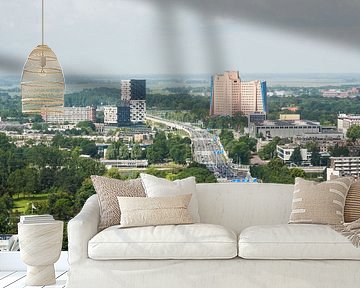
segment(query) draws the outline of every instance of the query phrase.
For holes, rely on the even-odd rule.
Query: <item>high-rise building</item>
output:
[[[138,80],[133,79],[129,80],[121,80],[121,100],[122,104],[130,107],[130,121],[133,123],[144,123],[146,116],[146,80]]]
[[[211,96],[210,115],[215,116],[225,116],[229,115],[232,116],[239,112],[248,115],[257,112],[267,113],[267,93],[266,82],[258,80],[250,81],[241,81],[238,71],[227,71],[223,74],[216,74],[212,77],[211,84]]]

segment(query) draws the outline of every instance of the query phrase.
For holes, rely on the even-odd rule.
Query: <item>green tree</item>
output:
[[[321,161],[321,157],[319,152],[315,150],[313,152],[312,150],[311,159],[311,165],[316,166],[320,166]]]
[[[348,157],[350,153],[349,149],[345,146],[339,146],[337,143],[334,147],[330,148],[330,153],[332,157]]]
[[[137,143],[136,143],[132,146],[131,153],[131,158],[134,159],[141,159],[142,157],[142,151],[140,145]]]
[[[1,233],[5,233],[9,232],[10,229],[11,213],[10,214],[12,207],[12,198],[7,194],[6,194],[0,197],[0,212],[1,210],[0,217],[0,231]]]
[[[169,155],[174,161],[176,163],[180,164],[184,164],[186,163],[187,147],[185,144],[178,144],[173,146],[172,146],[170,150]]]
[[[279,143],[281,139],[278,137],[274,137],[270,142],[261,149],[259,150],[258,154],[261,159],[265,160],[269,160],[274,158],[275,156],[276,158],[276,147]]]
[[[119,152],[119,158],[123,160],[129,159],[129,151],[128,147],[124,144],[120,147]]]
[[[347,138],[352,139],[350,140],[354,142],[359,139],[360,139],[360,125],[353,125],[348,129],[346,134]]]
[[[296,147],[290,157],[290,161],[293,163],[294,163],[299,166],[301,165],[302,161],[302,159],[300,147]]]

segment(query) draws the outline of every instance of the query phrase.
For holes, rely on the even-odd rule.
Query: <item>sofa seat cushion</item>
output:
[[[124,259],[227,259],[237,257],[237,238],[235,233],[221,226],[217,225],[196,223],[197,224],[179,225],[149,226],[145,227],[118,228],[120,226],[112,226],[100,232],[91,239],[88,244],[88,253],[90,258],[97,260]]]
[[[354,247],[350,241],[339,233],[335,231],[328,225],[308,224],[285,224],[281,225],[252,226],[244,229],[239,238],[239,256],[246,259],[338,259],[345,259],[360,260],[360,249]]]

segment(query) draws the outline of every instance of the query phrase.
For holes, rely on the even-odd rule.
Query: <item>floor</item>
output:
[[[56,272],[56,284],[48,286],[26,286],[25,284],[25,280],[26,272],[24,271],[0,271],[0,288],[36,288],[34,287],[39,288],[41,287],[46,288],[61,288],[65,287],[67,276],[65,271],[60,272]]]

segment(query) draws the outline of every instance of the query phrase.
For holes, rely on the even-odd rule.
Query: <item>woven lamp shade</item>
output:
[[[22,111],[25,114],[41,114],[42,111],[46,111],[46,113],[61,113],[64,103],[64,94],[65,88],[63,72],[55,54],[47,45],[39,45],[31,52],[25,64],[23,71],[21,83]]]

